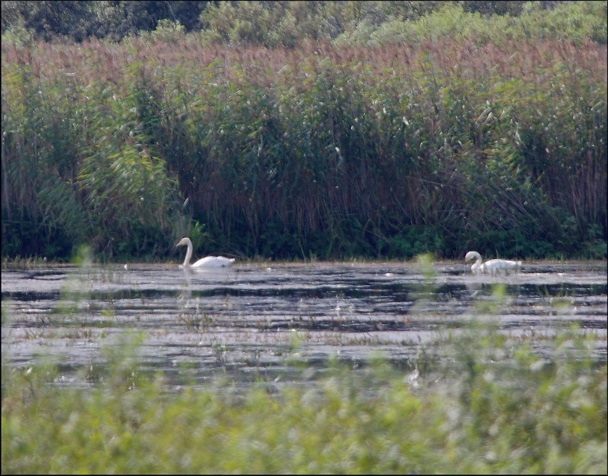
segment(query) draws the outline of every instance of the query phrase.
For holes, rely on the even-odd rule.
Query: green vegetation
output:
[[[3,2],[2,33],[49,41],[57,40],[82,42],[92,38],[120,41],[129,36],[145,35],[169,24],[178,25],[186,33],[202,31],[206,41],[245,45],[257,45],[269,47],[295,47],[303,40],[335,40],[339,43],[367,44],[405,40],[409,43],[445,35],[452,37],[475,35],[485,38],[581,40],[587,38],[606,45],[606,2],[552,0],[531,2],[517,1],[339,1],[332,2],[278,1],[211,2],[203,1],[47,1],[7,1]]]
[[[463,338],[451,338],[442,344],[443,355],[431,365],[420,360],[420,386],[410,389],[404,376],[376,356],[365,369],[354,371],[334,360],[322,378],[303,386],[286,384],[281,390],[268,391],[273,386],[261,381],[238,393],[229,383],[216,383],[197,389],[187,385],[179,391],[169,391],[160,375],[152,379],[141,374],[134,356],[138,339],[108,353],[109,363],[102,373],[91,368],[89,376],[99,382],[91,389],[63,388],[54,382],[59,374],[58,366],[44,365],[23,369],[2,367],[2,473],[124,473],[163,472],[224,473],[522,473],[605,474],[607,462],[606,439],[607,426],[606,367],[597,368],[590,357],[591,340],[568,333],[557,339],[551,358],[535,356],[525,344],[514,345],[488,327],[475,327]],[[441,381],[433,383],[429,375],[442,375]]]
[[[82,33],[81,43],[37,41],[48,32],[76,39],[71,32],[56,33],[51,23],[39,24],[34,20],[62,4],[66,18],[107,18],[108,23],[122,17],[99,8],[131,8],[131,18],[141,18],[132,2],[73,2],[39,2],[37,17],[28,2],[9,2],[2,40],[2,256],[65,258],[80,244],[87,243],[104,259],[166,259],[177,241],[196,224],[200,251],[278,259],[389,258],[409,258],[424,252],[455,259],[473,247],[487,257],[606,257],[607,230],[606,111],[606,3],[554,2],[548,10],[536,3],[466,2],[246,2],[198,5],[200,33],[192,23],[186,27],[150,6],[149,26],[115,44],[107,34]],[[188,2],[175,2],[176,15],[189,11]]]

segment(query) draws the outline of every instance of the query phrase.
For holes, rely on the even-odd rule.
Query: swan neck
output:
[[[187,245],[187,251],[185,259],[183,265],[184,267],[188,267],[190,265],[190,261],[193,251],[193,247],[192,242],[188,239],[186,243]]]
[[[474,252],[474,256],[476,259],[475,265],[478,266],[480,266],[482,262],[482,258],[480,254],[476,252]]]

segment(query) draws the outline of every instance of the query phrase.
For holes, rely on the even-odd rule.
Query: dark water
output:
[[[575,322],[582,332],[595,335],[597,360],[606,361],[607,309],[607,289],[606,262],[526,262],[520,274],[493,278],[472,276],[463,263],[441,262],[428,267],[414,263],[325,263],[260,265],[238,264],[231,268],[189,274],[174,265],[114,265],[84,269],[69,267],[50,267],[2,271],[2,356],[7,364],[26,367],[45,357],[61,363],[60,384],[87,385],[87,369],[103,367],[108,353],[128,331],[142,331],[144,337],[138,353],[145,368],[162,371],[176,385],[188,378],[198,384],[220,373],[239,381],[289,377],[295,359],[322,373],[329,356],[361,366],[372,352],[379,352],[406,371],[423,347],[429,349],[447,333],[457,334],[473,319],[491,320],[514,339],[529,339],[540,353],[551,335]],[[505,285],[503,298],[492,297],[498,284]]]

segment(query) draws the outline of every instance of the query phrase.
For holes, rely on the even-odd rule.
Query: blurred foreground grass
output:
[[[607,428],[606,365],[598,366],[591,356],[592,339],[566,329],[555,341],[551,356],[538,357],[525,342],[515,344],[489,326],[477,324],[459,338],[447,338],[433,365],[419,361],[420,374],[415,384],[381,357],[370,358],[370,365],[355,371],[333,360],[328,363],[330,370],[318,381],[286,385],[278,390],[264,381],[241,393],[229,384],[216,382],[203,389],[188,386],[171,391],[161,375],[151,377],[139,372],[135,355],[138,339],[112,350],[100,384],[91,389],[61,388],[52,384],[60,371],[52,364],[20,369],[2,367],[2,473],[408,473],[607,473]]]

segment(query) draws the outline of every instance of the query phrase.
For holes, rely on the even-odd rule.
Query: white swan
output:
[[[182,266],[184,269],[191,268],[214,268],[230,266],[236,259],[227,258],[222,256],[208,256],[201,259],[192,264],[189,263],[193,252],[193,246],[191,240],[187,237],[183,237],[175,247],[186,245],[187,249],[186,257]]]
[[[483,274],[488,273],[493,276],[502,271],[506,273],[510,270],[515,270],[517,273],[521,269],[522,261],[515,261],[499,259],[492,259],[482,263],[481,255],[475,251],[469,251],[465,257],[465,261],[469,261],[476,258],[476,262],[471,267],[472,274]]]

